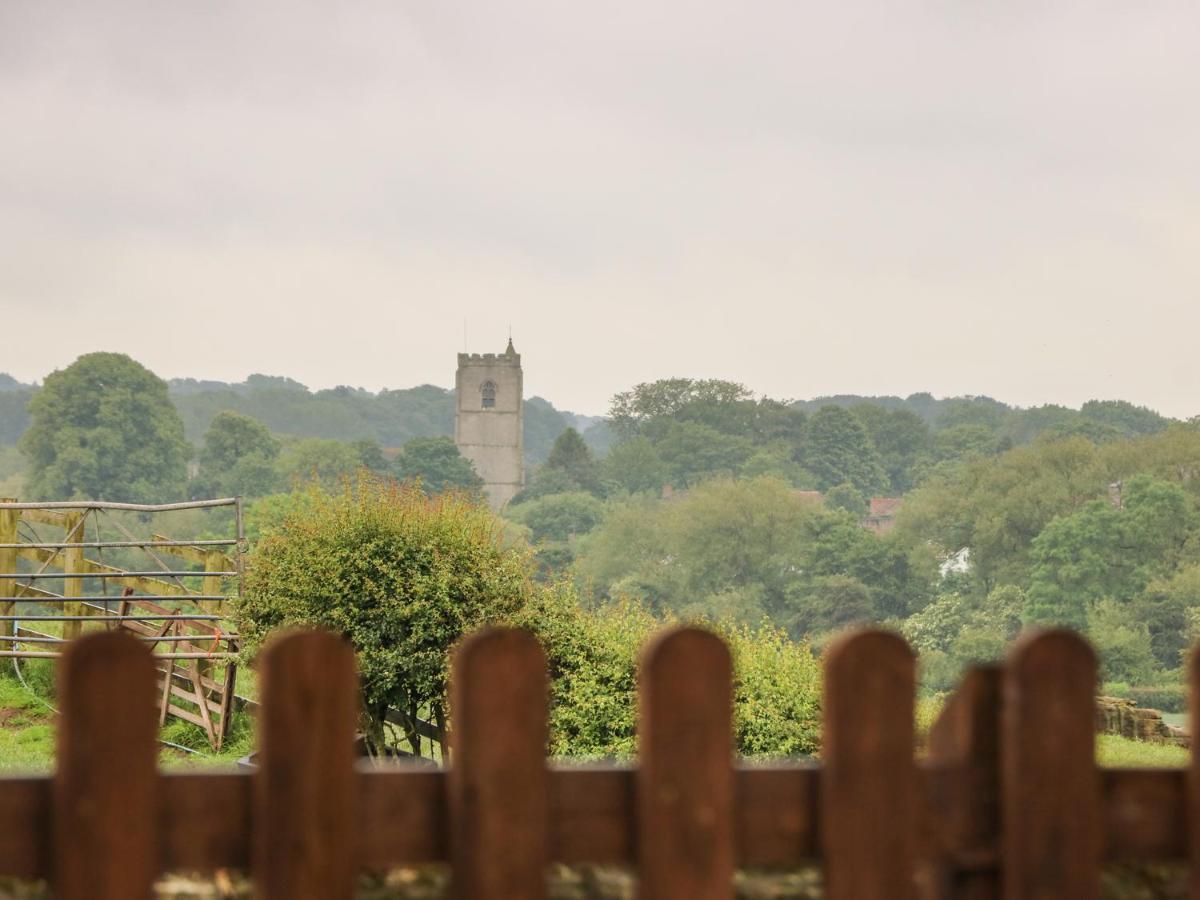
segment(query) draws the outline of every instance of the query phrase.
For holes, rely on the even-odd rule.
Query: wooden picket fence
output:
[[[456,897],[475,900],[536,900],[545,896],[548,862],[635,866],[642,896],[654,900],[730,899],[734,868],[821,863],[830,900],[892,900],[918,897],[1096,898],[1101,863],[1113,860],[1190,861],[1193,897],[1200,897],[1200,769],[1099,771],[1093,758],[1095,658],[1082,639],[1061,630],[1029,635],[1017,644],[1004,667],[971,672],[934,729],[927,758],[913,758],[914,656],[906,644],[891,633],[863,632],[845,638],[826,653],[822,762],[759,766],[734,764],[731,737],[731,662],[725,644],[708,632],[685,628],[661,634],[646,651],[641,674],[638,763],[632,767],[553,767],[546,763],[548,686],[545,658],[535,639],[523,632],[496,629],[469,637],[455,654],[452,683],[452,766],[366,768],[353,757],[358,701],[353,654],[341,640],[321,633],[295,633],[278,639],[261,658],[260,765],[255,772],[157,773],[155,670],[147,648],[121,632],[93,633],[70,646],[60,665],[61,722],[55,775],[0,780],[0,874],[49,878],[60,900],[124,900],[148,896],[157,874],[170,870],[247,869],[261,898],[339,900],[351,897],[359,870],[449,861]]]

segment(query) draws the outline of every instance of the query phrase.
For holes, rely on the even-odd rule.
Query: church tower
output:
[[[461,454],[472,462],[478,475],[483,479],[485,492],[492,510],[502,509],[524,485],[523,418],[523,375],[520,355],[516,353],[511,338],[504,354],[459,354],[456,381],[456,406],[455,441]]]

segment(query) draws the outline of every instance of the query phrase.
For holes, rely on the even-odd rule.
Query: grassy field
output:
[[[0,774],[14,774],[49,771],[53,766],[54,752],[54,712],[50,702],[37,693],[38,682],[30,679],[35,691],[30,691],[12,676],[10,667],[0,677]],[[248,719],[242,715],[235,719],[229,740],[220,754],[212,754],[201,728],[174,719],[159,733],[163,739],[199,752],[190,753],[163,745],[160,754],[160,765],[169,769],[193,767],[231,765],[251,751],[252,739]]]

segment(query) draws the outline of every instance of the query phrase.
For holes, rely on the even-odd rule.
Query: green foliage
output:
[[[731,475],[737,473],[753,453],[753,445],[748,438],[725,434],[703,423],[689,421],[668,423],[656,445],[656,449],[668,474],[669,482],[676,487],[689,487],[715,475]]]
[[[824,493],[824,501],[827,507],[841,510],[858,519],[864,518],[868,511],[868,501],[854,485],[847,483],[834,486]]]
[[[726,407],[742,402],[752,401],[754,394],[743,385],[719,380],[698,380],[677,378],[639,384],[631,390],[614,395],[609,413],[609,422],[621,437],[628,438],[648,430],[652,430],[661,423],[676,420],[686,409],[699,407],[708,409]]]
[[[568,428],[557,438],[543,467],[537,471],[529,486],[514,497],[512,503],[517,505],[533,499],[562,493],[583,491],[598,496],[603,494],[600,466],[593,457],[591,450],[574,428]]]
[[[518,506],[510,506],[506,511],[507,517],[530,528],[532,541],[566,541],[574,536],[589,533],[604,517],[604,504],[590,493],[577,491],[551,495],[533,500]]]
[[[304,438],[294,440],[286,444],[280,457],[279,464],[285,482],[294,488],[314,479],[327,487],[332,487],[344,480],[353,477],[360,468],[360,456],[352,446],[337,440],[320,438]]]
[[[548,655],[552,688],[551,719],[551,751],[553,755],[591,758],[631,756],[636,750],[637,666],[644,643],[665,624],[635,603],[619,602],[593,612],[581,611],[568,587],[561,585],[540,593],[514,621],[537,634]],[[736,751],[745,756],[776,757],[815,753],[818,747],[820,712],[820,668],[807,645],[790,643],[777,628],[721,625],[716,630],[730,645],[734,668],[734,726]]]
[[[1124,401],[1111,400],[1107,401],[1092,400],[1083,404],[1080,413],[1083,418],[1115,429],[1121,434],[1127,436],[1156,434],[1166,429],[1170,421],[1153,410]]]
[[[1120,509],[1107,500],[1093,501],[1072,515],[1053,520],[1034,541],[1027,621],[1035,623],[1054,623],[1082,627],[1092,606],[1102,598],[1115,598],[1125,603],[1143,590],[1151,579],[1174,571],[1188,545],[1188,536],[1197,526],[1192,502],[1181,487],[1143,474],[1133,477],[1125,487]]]
[[[518,505],[510,504],[505,511],[506,517],[529,529],[529,540],[535,544],[538,561],[545,572],[562,572],[574,559],[574,538],[589,532],[599,524],[604,515],[604,503],[591,494],[583,491],[549,494]]]
[[[394,462],[394,471],[400,479],[408,481],[419,481],[424,490],[434,494],[452,490],[478,495],[483,488],[483,481],[476,473],[470,461],[463,457],[452,439],[440,437],[424,437],[412,439],[404,445]]]
[[[656,610],[691,616],[726,616],[744,623],[755,623],[764,613],[779,625],[797,629],[796,633],[835,626],[820,613],[831,601],[820,599],[852,586],[828,578],[842,575],[858,582],[869,594],[871,619],[904,614],[920,603],[928,586],[929,566],[920,549],[912,551],[861,528],[852,516],[798,498],[788,484],[773,478],[742,480],[717,477],[665,502],[641,496],[613,504],[601,525],[579,540],[575,572],[603,597],[637,596]]]
[[[838,406],[827,406],[815,413],[808,422],[801,457],[804,467],[815,476],[819,490],[825,490],[848,482],[864,495],[873,496],[884,490],[888,482],[878,455],[865,428],[852,413]]]
[[[280,452],[279,444],[262,424],[247,416],[231,411],[223,411],[215,416],[206,433],[200,455],[200,473],[196,483],[192,485],[191,492],[194,497],[243,496],[262,496],[278,490],[281,479],[275,464]]]
[[[545,470],[563,472],[582,490],[599,494],[600,484],[598,467],[590,449],[579,434],[574,428],[568,428],[556,439],[545,464]]]
[[[652,441],[645,437],[640,436],[616,444],[611,449],[601,465],[603,479],[617,488],[632,493],[649,493],[658,494],[662,487],[669,482],[670,475],[667,466]]]
[[[182,498],[189,452],[181,419],[168,398],[166,383],[125,354],[92,353],[82,356],[64,370],[53,372],[29,402],[31,425],[21,439],[21,448],[31,463],[26,488],[36,499],[57,500],[82,498],[138,502],[160,502]]]
[[[391,706],[413,714],[428,707],[440,708],[445,693],[448,649],[467,631],[517,615],[529,597],[531,567],[526,552],[501,547],[495,518],[486,510],[452,493],[430,499],[415,488],[364,476],[336,493],[311,485],[304,501],[284,514],[282,527],[262,539],[253,551],[235,619],[251,654],[274,630],[287,626],[321,627],[346,636],[355,647],[364,695],[368,733],[379,746],[385,712]]]
[[[1100,658],[1102,679],[1145,684],[1155,679],[1156,669],[1149,631],[1144,623],[1130,621],[1127,608],[1116,601],[1105,598],[1094,604],[1088,612],[1087,633]]]

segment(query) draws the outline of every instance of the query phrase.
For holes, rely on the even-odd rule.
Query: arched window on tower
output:
[[[482,408],[487,409],[495,408],[496,398],[496,384],[490,380],[483,383],[481,387],[482,404]]]

